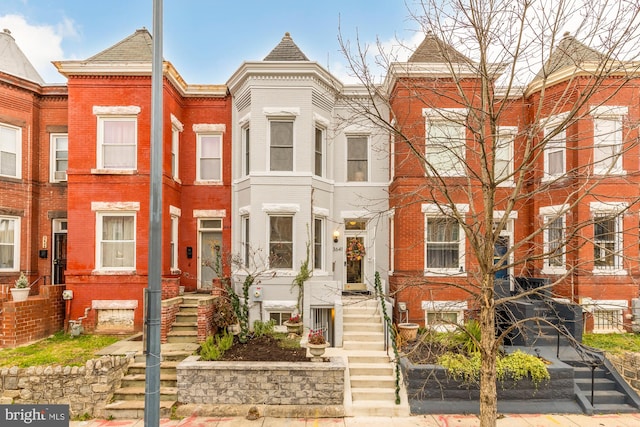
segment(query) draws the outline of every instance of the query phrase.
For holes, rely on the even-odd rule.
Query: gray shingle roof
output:
[[[568,33],[565,33],[557,48],[553,51],[541,70],[537,74],[534,79],[535,80],[548,76],[566,66],[578,66],[585,62],[598,62],[604,60],[604,55],[580,42]]]
[[[133,34],[110,47],[87,59],[87,63],[96,62],[151,62],[153,49],[151,36],[149,32],[145,27],[137,30]]]
[[[430,32],[428,32],[423,41],[413,53],[408,60],[409,63],[453,63],[470,64],[472,61],[449,45],[438,38]]]
[[[264,61],[310,61],[306,56],[293,41],[289,32],[286,32],[280,43],[264,58]]]
[[[43,85],[44,81],[37,71],[18,46],[8,29],[4,29],[0,34],[0,71],[18,77]]]

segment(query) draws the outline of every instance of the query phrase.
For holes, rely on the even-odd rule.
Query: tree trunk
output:
[[[480,427],[495,427],[497,420],[497,401],[496,378],[496,357],[497,349],[495,345],[495,310],[493,294],[493,280],[485,280],[481,290],[480,311],[480,316],[481,338],[480,343],[481,359],[480,382]]]

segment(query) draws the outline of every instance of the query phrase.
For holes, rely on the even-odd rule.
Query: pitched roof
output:
[[[264,58],[264,61],[310,61],[306,56],[293,41],[289,32],[286,32],[280,43]]]
[[[567,66],[578,66],[583,63],[588,62],[597,62],[602,61],[605,57],[599,52],[587,46],[576,39],[567,32],[564,35],[557,47],[551,54],[549,58],[533,80],[541,79]]]
[[[137,30],[133,34],[110,47],[87,59],[87,63],[96,62],[151,62],[153,49],[151,36],[149,32],[145,27]]]
[[[428,32],[422,42],[407,61],[410,63],[454,63],[469,64],[473,62],[468,58],[456,50],[450,45],[437,38],[432,32]]]
[[[4,29],[0,34],[0,71],[43,85],[45,82],[18,46],[8,29]]]

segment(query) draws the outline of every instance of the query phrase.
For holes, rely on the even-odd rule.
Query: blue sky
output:
[[[404,0],[330,0],[318,1],[296,0],[234,0],[164,0],[164,57],[172,63],[188,83],[223,84],[244,60],[262,60],[281,39],[285,32],[290,32],[295,42],[311,60],[316,61],[347,82],[348,76],[338,42],[339,26],[345,39],[355,43],[357,34],[361,42],[374,44],[377,36],[384,43],[393,43],[395,37],[407,40],[414,38],[416,25],[408,16],[408,10]],[[152,32],[152,0],[1,0],[0,5],[0,28],[9,28],[20,47],[29,58],[46,82],[63,82],[64,78],[57,73],[50,60],[85,59],[112,45],[133,33],[137,28],[146,27]]]

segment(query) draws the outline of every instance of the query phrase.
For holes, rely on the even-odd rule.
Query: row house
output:
[[[430,33],[406,63],[392,63],[386,83],[394,121],[404,139],[392,145],[392,179],[389,190],[393,221],[390,287],[398,303],[395,316],[438,329],[445,329],[474,315],[480,280],[476,239],[489,226],[495,234],[493,256],[502,268],[495,272],[496,281],[505,280],[513,294],[527,283],[550,284],[552,296],[558,300],[581,305],[587,331],[605,332],[629,330],[632,326],[632,303],[639,296],[638,181],[638,76],[631,64],[618,63],[605,70],[605,57],[566,34],[541,70],[525,88],[510,88],[510,94],[496,84],[489,88],[498,116],[495,128],[481,133],[477,129],[492,124],[476,111],[482,99],[481,80],[474,63]],[[482,187],[488,183],[495,185],[494,197],[484,201]],[[489,160],[489,167],[483,170],[483,159]],[[502,70],[496,66],[496,80]],[[492,172],[495,179],[485,179]]]

